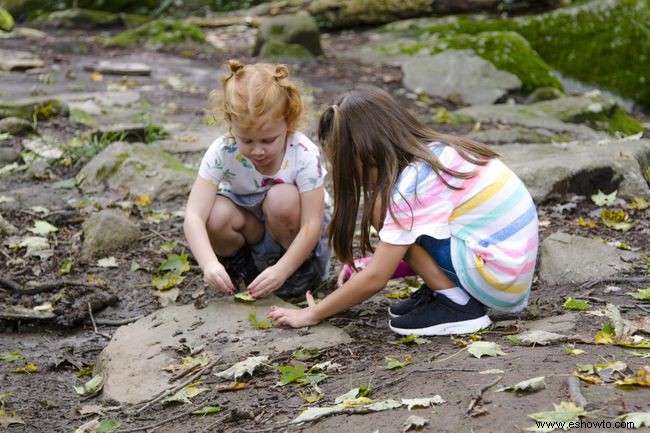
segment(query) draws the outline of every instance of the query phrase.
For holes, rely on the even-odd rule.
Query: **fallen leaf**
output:
[[[91,80],[96,81],[102,81],[103,79],[103,75],[101,72],[95,71],[90,74],[90,76]]]
[[[261,320],[257,319],[257,317],[256,312],[251,312],[248,316],[248,320],[255,328],[263,330],[269,330],[272,326],[273,325],[271,319],[263,319]]]
[[[59,228],[57,228],[46,221],[40,220],[36,220],[34,223],[34,227],[27,229],[31,232],[37,235],[48,235],[46,234],[57,232]]]
[[[151,281],[151,285],[158,290],[163,291],[171,289],[182,283],[186,277],[170,272],[166,272],[162,277],[158,276],[154,276]]]
[[[180,276],[185,272],[189,271],[190,267],[188,258],[188,254],[168,254],[166,260],[161,263],[158,269],[159,272],[163,272],[167,271]]]
[[[268,362],[268,356],[258,356],[254,357],[250,357],[243,361],[237,363],[232,366],[226,370],[214,374],[214,376],[224,379],[231,380],[236,380],[243,375],[248,374],[252,376],[255,369],[264,363]]]
[[[565,302],[563,306],[566,308],[570,310],[585,310],[589,308],[591,306],[589,302],[584,300],[574,299],[576,298],[569,297]]]
[[[308,404],[312,404],[319,401],[324,397],[324,393],[320,392],[316,392],[308,394],[303,392],[299,392],[300,397]]]
[[[546,388],[545,377],[543,376],[539,376],[523,381],[517,383],[513,385],[500,388],[494,392],[501,392],[505,391],[519,393],[529,393],[538,391]]]
[[[24,373],[28,374],[39,371],[39,367],[32,363],[28,363],[23,367],[17,368],[12,370],[12,372],[17,373]]]
[[[542,330],[531,330],[523,333],[517,336],[518,338],[518,344],[531,345],[546,345],[566,341],[567,337],[564,335],[546,331]]]
[[[97,266],[107,268],[114,268],[119,267],[117,260],[114,256],[103,258],[97,261]]]
[[[497,343],[491,342],[478,341],[470,344],[467,349],[469,353],[478,358],[480,358],[483,356],[492,356],[505,355],[505,354]]]
[[[42,259],[46,259],[52,256],[53,252],[50,248],[49,241],[45,238],[37,236],[30,236],[22,239],[18,246],[26,248],[25,256],[37,256]]]
[[[539,422],[554,423],[558,423],[558,428],[565,423],[579,421],[581,416],[589,415],[587,411],[571,402],[562,402],[559,404],[553,404],[554,408],[554,411],[539,412],[529,415],[528,416]],[[541,427],[534,426],[523,429],[530,431],[552,431],[556,429],[553,427]]]
[[[598,190],[598,193],[591,196],[592,201],[598,206],[612,206],[616,200],[617,190],[616,190],[609,194],[605,194],[600,190]]]
[[[650,427],[650,412],[632,412],[628,413],[618,416],[617,420],[629,422],[633,423],[635,429],[645,426],[646,427]]]
[[[575,356],[580,355],[586,353],[585,351],[581,349],[573,348],[566,346],[562,346],[565,351],[571,355]]]
[[[639,300],[650,300],[650,288],[646,288],[648,289],[639,289],[638,288],[636,292],[628,292],[627,294],[632,297]]]
[[[446,402],[442,399],[440,395],[434,395],[436,396],[425,398],[403,399],[400,401],[407,406],[407,410],[411,411],[410,410],[417,407],[420,408],[425,408],[430,407],[434,405],[440,405]]]
[[[96,433],[111,433],[118,429],[121,425],[121,423],[116,420],[110,419],[102,419],[98,427],[97,428]]]
[[[200,387],[201,382],[194,382],[187,385],[178,391],[173,395],[161,401],[164,404],[187,403],[191,403],[191,398],[192,398],[206,391],[209,391],[209,388],[204,387]]]
[[[580,372],[574,372],[571,374],[586,382],[592,384],[596,384],[603,383],[601,379],[595,376],[593,376]]]
[[[234,300],[237,301],[245,303],[252,303],[256,301],[256,297],[255,299],[250,293],[242,291],[234,294]]]
[[[306,361],[314,359],[321,355],[321,350],[317,349],[310,349],[302,348],[297,350],[292,353],[292,358],[299,361]]]
[[[18,351],[14,351],[10,352],[5,352],[0,354],[0,360],[3,361],[10,362],[14,362],[22,358],[23,358],[23,356],[22,352]]]
[[[407,355],[404,360],[405,361],[399,361],[401,360],[391,357],[386,357],[387,364],[386,365],[385,369],[390,370],[401,368],[403,368],[410,364],[410,361],[411,355]]]
[[[96,393],[103,387],[104,383],[104,378],[102,374],[98,374],[85,383],[84,385],[80,386],[74,386],[74,389],[78,395],[84,396]]]
[[[224,409],[220,407],[210,406],[203,406],[203,407],[191,412],[191,414],[196,415],[206,415],[220,412]]]
[[[424,426],[429,423],[429,420],[415,415],[412,415],[407,418],[403,424],[402,432],[408,431],[412,429],[418,429]]]
[[[228,392],[237,391],[248,388],[248,384],[243,382],[236,382],[230,385],[224,385],[215,387],[215,392]]]
[[[151,292],[151,296],[156,299],[158,303],[161,307],[165,307],[170,304],[175,302],[180,294],[180,290],[176,287],[171,289],[163,291],[155,291]]]
[[[99,426],[99,418],[96,418],[85,423],[79,427],[75,430],[75,433],[97,433],[97,429]]]
[[[367,397],[356,397],[358,398],[343,401],[342,404],[344,408],[356,408],[364,406],[370,404],[374,403],[375,401]]]
[[[420,345],[427,344],[431,342],[431,340],[412,334],[411,335],[405,336],[395,341],[394,344],[413,344]]]
[[[628,209],[643,210],[647,209],[650,207],[650,203],[646,198],[642,197],[634,197],[633,201],[627,205]]]
[[[629,385],[650,386],[650,366],[646,365],[637,371],[636,376],[624,378],[626,379],[616,381],[615,384],[620,385]]]
[[[616,209],[609,210],[607,209],[601,209],[601,220],[606,226],[615,230],[619,230],[625,232],[629,231],[633,227],[634,223],[630,221],[629,216],[624,210]]]
[[[349,391],[335,398],[334,402],[338,404],[338,403],[342,403],[347,400],[352,400],[359,397],[364,397],[368,395],[372,391],[364,385],[359,387],[353,388]]]

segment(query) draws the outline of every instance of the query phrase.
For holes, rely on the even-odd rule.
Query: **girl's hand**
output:
[[[316,318],[313,310],[316,304],[310,290],[306,294],[306,299],[309,306],[303,309],[287,308],[272,306],[271,311],[266,315],[279,325],[286,325],[295,328],[309,326],[313,326],[319,323],[319,320]]]
[[[351,269],[350,269],[348,265],[342,265],[341,270],[338,275],[337,280],[337,288],[339,288],[346,282],[354,277],[357,273],[357,272]]]
[[[265,297],[282,286],[288,277],[282,273],[276,265],[274,265],[267,268],[257,276],[257,277],[248,287],[248,291],[251,296],[257,298]]]
[[[231,295],[233,294],[233,284],[227,272],[222,264],[218,262],[211,262],[203,269],[204,277],[204,281],[211,287],[217,290],[217,291]]]

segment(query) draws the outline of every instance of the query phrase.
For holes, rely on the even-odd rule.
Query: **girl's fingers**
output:
[[[306,299],[309,307],[314,307],[316,304],[313,296],[311,291],[307,291],[306,294]]]

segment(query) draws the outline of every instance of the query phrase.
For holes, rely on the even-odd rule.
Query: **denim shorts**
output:
[[[452,262],[450,251],[450,238],[443,239],[439,239],[425,235],[422,235],[417,238],[415,243],[425,249],[443,271],[457,287],[463,288]]]
[[[320,281],[326,280],[329,276],[329,270],[330,254],[327,235],[327,230],[331,217],[331,212],[326,208],[321,231],[321,238],[317,244],[312,254],[313,259],[313,263],[321,277]],[[271,237],[265,229],[264,236],[258,244],[251,246],[252,251],[256,266],[260,272],[270,266],[269,258],[274,258],[273,262],[284,253],[283,248],[276,242]],[[264,224],[264,215],[262,209],[263,202],[266,197],[266,192],[246,195],[239,195],[228,191],[220,190],[218,195],[228,198],[237,206],[250,212],[259,220]]]

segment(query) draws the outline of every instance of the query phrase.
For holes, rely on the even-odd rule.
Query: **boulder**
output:
[[[27,133],[31,133],[35,132],[34,128],[33,123],[25,119],[16,117],[7,117],[0,120],[0,133],[8,133],[12,135],[17,136]]]
[[[294,15],[282,15],[265,18],[262,22],[257,33],[255,44],[253,50],[253,55],[259,55],[263,47],[267,42],[272,41],[282,42],[286,44],[296,44],[301,46],[308,50],[313,56],[318,56],[323,54],[322,48],[320,42],[320,32],[315,20],[311,16],[302,14]]]
[[[418,93],[422,92],[432,96],[451,100],[456,103],[465,105],[484,104],[492,104],[511,90],[520,89],[522,82],[515,75],[499,70],[491,63],[476,55],[471,50],[448,50],[432,56],[411,56],[401,65],[404,75],[403,82],[405,87]]]
[[[117,142],[111,144],[84,166],[78,175],[80,189],[85,193],[98,193],[110,189],[127,188],[132,195],[148,195],[151,199],[166,200],[180,195],[184,196],[188,194],[195,177],[194,172],[188,168],[179,160],[167,153],[141,143],[133,143]]]
[[[103,257],[110,253],[139,239],[142,235],[138,226],[132,222],[123,214],[119,212],[111,210],[104,210],[90,216],[82,225],[84,234],[83,253],[84,257],[89,259]]]
[[[270,40],[263,45],[260,51],[259,56],[265,59],[278,63],[311,62],[315,61],[314,55],[306,48],[297,44],[290,44],[276,40]]]
[[[30,52],[0,49],[0,70],[9,71],[20,71],[37,68],[42,68],[45,64],[42,59]]]
[[[624,272],[631,271],[634,267],[633,261],[641,258],[638,253],[620,250],[601,241],[590,239],[559,232],[551,235],[541,243],[540,248],[539,279],[546,284],[553,285],[572,285],[585,283],[590,281],[615,275]]]

